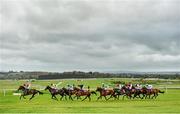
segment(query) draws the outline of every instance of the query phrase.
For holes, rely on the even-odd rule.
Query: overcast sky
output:
[[[0,0],[0,43],[0,70],[3,71],[13,70],[44,71],[59,71],[57,72],[78,70],[87,71],[180,71],[180,0]]]

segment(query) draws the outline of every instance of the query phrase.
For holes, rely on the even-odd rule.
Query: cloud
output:
[[[100,1],[80,0],[76,1],[64,0],[55,0],[51,1],[47,0],[29,0],[25,1],[21,0],[1,0],[0,17],[1,27],[0,36],[1,46],[0,51],[1,53],[0,58],[1,70],[41,70],[52,71],[75,70],[94,70],[98,71],[113,70],[137,70],[141,71],[145,70],[149,71],[154,70],[178,70],[180,58],[180,38],[179,40],[180,35],[179,31],[180,27],[180,4],[179,0],[149,0],[145,1],[139,0],[120,0]]]

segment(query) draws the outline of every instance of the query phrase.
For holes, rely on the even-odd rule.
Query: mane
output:
[[[25,87],[21,85],[22,86],[19,86],[20,89],[20,87],[24,88],[25,88]]]

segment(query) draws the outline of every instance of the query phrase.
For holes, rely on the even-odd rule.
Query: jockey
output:
[[[83,93],[84,89],[83,91],[84,86],[85,85],[81,84],[77,86],[80,87],[80,91],[82,91]]]
[[[133,83],[129,82],[128,87],[129,90],[133,89],[132,88],[132,84]]]
[[[52,83],[51,86],[52,89],[56,89],[56,85]]]
[[[119,84],[118,87],[120,89],[121,89],[123,85]]]
[[[30,89],[31,85],[31,82],[30,84],[28,80],[27,82],[23,84],[23,85],[25,89],[24,93],[27,94],[29,89]]]
[[[146,87],[148,91],[151,91],[153,87],[152,85],[146,84]]]
[[[90,86],[88,86],[88,91],[90,91]]]
[[[125,84],[125,88],[128,89],[129,88],[129,84]]]
[[[136,84],[135,87],[135,89],[139,90],[143,88],[142,87],[140,84]]]
[[[122,85],[120,84],[116,84],[115,88],[117,92],[120,92],[122,87]]]
[[[109,86],[104,84],[103,82],[102,84],[102,88],[105,90],[106,90],[110,87]]]
[[[67,83],[68,90],[72,90],[71,91],[73,90],[73,86],[68,84]]]
[[[122,85],[121,84],[117,84],[115,88],[120,90],[122,87]]]

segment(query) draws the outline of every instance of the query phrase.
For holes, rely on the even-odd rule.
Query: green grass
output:
[[[102,100],[96,101],[97,97],[97,96],[93,95],[92,98],[92,102],[86,101],[79,101],[81,100],[69,101],[61,100],[63,101],[56,101],[49,98],[51,97],[48,92],[43,91],[46,94],[42,95],[38,95],[31,101],[28,100],[29,96],[25,99],[19,100],[19,96],[14,96],[12,95],[12,91],[8,91],[6,95],[7,96],[4,96],[2,90],[0,93],[0,113],[108,113],[106,114],[115,113],[126,113],[137,114],[142,113],[146,114],[159,113],[163,114],[164,113],[180,113],[180,89],[168,89],[168,92],[164,94],[160,94],[157,99],[147,99],[141,100],[137,99],[131,100],[127,99],[123,100],[121,96],[120,100],[114,100],[112,99],[108,101]],[[91,88],[95,88],[96,86],[100,86],[102,82],[112,83],[111,82],[112,80],[131,81],[130,79],[99,79],[97,80],[86,80],[82,81],[72,80],[63,80],[63,84],[60,86],[64,86],[68,83],[81,83],[92,86],[91,87]],[[0,87],[1,89],[6,88],[16,88],[17,90],[18,85],[23,83],[25,81],[20,81],[16,82],[8,80],[4,81],[5,80],[1,80],[0,83]],[[49,80],[47,81],[39,81],[33,82],[33,85],[47,85],[51,83],[56,83],[60,81],[58,80]],[[171,83],[173,84],[168,86],[179,86],[179,84],[175,84]],[[158,83],[154,86],[163,85]],[[60,98],[59,95],[58,98]],[[8,85],[9,82],[9,87]]]

